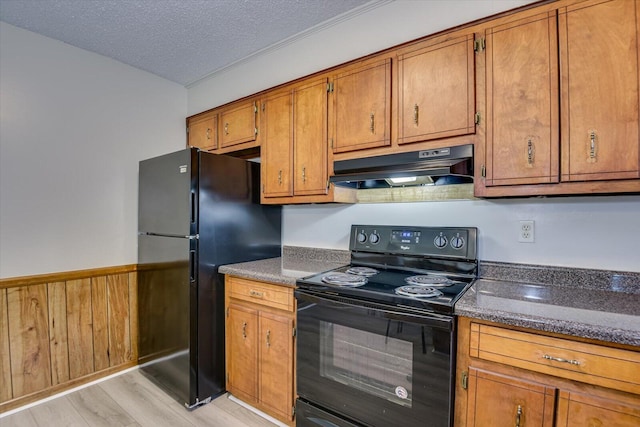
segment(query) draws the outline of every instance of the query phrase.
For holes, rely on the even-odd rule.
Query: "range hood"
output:
[[[435,185],[473,183],[473,144],[378,156],[334,162],[334,174],[329,180],[336,185],[358,189],[387,188],[398,186]]]

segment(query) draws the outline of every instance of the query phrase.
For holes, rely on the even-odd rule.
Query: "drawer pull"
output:
[[[247,336],[246,331],[247,323],[245,322],[243,322],[242,333],[243,339],[246,339]]]
[[[266,339],[266,343],[267,347],[270,347],[271,343],[270,342],[270,330],[267,330]]]
[[[249,293],[251,297],[259,298],[263,298],[264,296],[263,292],[256,291],[251,289]]]
[[[522,413],[522,409],[521,405],[518,405],[517,409],[516,418],[515,427],[520,427],[521,417]]]
[[[546,354],[545,355],[544,353],[543,358],[549,360],[564,363],[568,363],[576,366],[580,365],[580,362],[576,360],[572,360],[554,357]]]

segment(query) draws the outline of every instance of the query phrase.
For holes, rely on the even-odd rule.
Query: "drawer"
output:
[[[633,393],[640,394],[640,352],[607,347],[599,345],[546,336],[475,323],[471,323],[470,355],[477,358],[590,384],[597,385]]]
[[[294,311],[294,305],[293,288],[240,278],[227,275],[226,280],[227,291],[230,297],[236,299],[289,311]]]

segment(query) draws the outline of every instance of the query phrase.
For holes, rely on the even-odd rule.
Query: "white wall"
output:
[[[572,197],[562,198],[491,200],[346,205],[333,204],[304,206],[289,206],[284,209],[283,245],[340,249],[348,249],[350,225],[355,224],[404,225],[425,226],[469,226],[478,228],[479,259],[495,261],[629,271],[640,272],[640,196],[607,196],[603,197]],[[519,220],[534,220],[535,243],[518,243]]]
[[[118,62],[0,22],[0,274],[1,278],[137,263],[137,165],[139,160],[185,147],[184,120],[187,108],[187,92],[184,87]]]
[[[269,49],[245,62],[238,64],[190,86],[188,94],[188,114],[192,115],[257,92],[384,49],[484,17],[529,3],[535,0],[399,0],[393,1],[381,0],[371,2],[363,7],[360,14],[347,14],[325,25],[321,25],[313,32],[308,32],[275,49]]]

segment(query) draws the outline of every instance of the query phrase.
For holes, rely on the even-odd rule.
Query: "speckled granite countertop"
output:
[[[456,304],[455,311],[457,315],[545,331],[640,347],[640,273],[630,273],[532,265],[513,264],[480,261],[479,278]],[[282,257],[221,266],[219,271],[224,274],[290,286],[294,286],[299,278],[336,268],[349,263],[350,255],[349,251],[284,246]]]
[[[640,273],[629,273],[556,267],[480,262],[480,277],[457,303],[454,310],[457,315],[545,331],[588,338],[640,347]]]
[[[240,277],[291,286],[295,286],[296,279],[339,267],[349,263],[350,259],[349,251],[284,246],[282,257],[221,266],[218,272]]]

